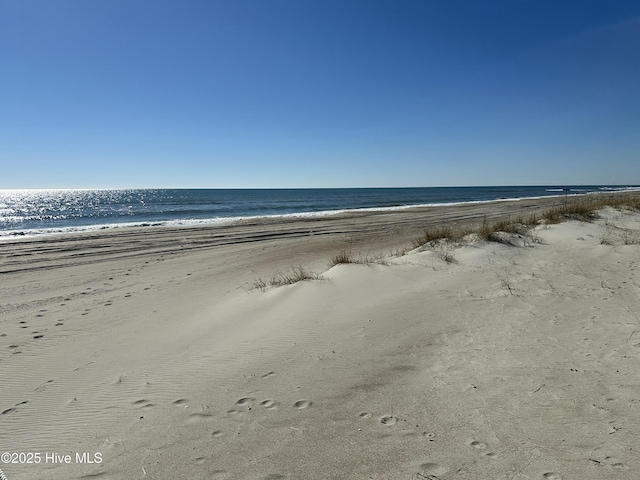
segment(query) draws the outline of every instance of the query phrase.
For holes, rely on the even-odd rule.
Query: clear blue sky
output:
[[[527,0],[337,0],[0,0],[0,188],[165,187],[333,187],[540,184],[640,184],[640,1]]]

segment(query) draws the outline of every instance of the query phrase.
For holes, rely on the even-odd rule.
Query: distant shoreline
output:
[[[90,223],[82,225],[72,225],[56,227],[34,227],[14,229],[3,227],[0,221],[0,242],[18,239],[41,238],[45,236],[54,236],[135,228],[164,227],[214,227],[233,224],[240,222],[273,221],[301,218],[323,218],[337,215],[364,214],[372,212],[390,212],[421,208],[447,207],[464,205],[485,204],[502,201],[510,201],[535,200],[547,198],[561,198],[600,193],[620,193],[638,191],[638,187],[614,187],[584,186],[562,187],[545,186],[544,190],[554,194],[529,196],[486,199],[436,202],[382,206],[376,206],[349,208],[336,208],[324,210],[306,210],[275,214],[253,215],[221,216],[206,218],[178,218],[158,220],[122,221]],[[291,189],[298,191],[323,191],[328,189]],[[584,191],[588,188],[598,188],[599,190]],[[350,191],[358,189],[337,189],[336,190]],[[532,188],[530,187],[504,187],[508,188]],[[274,193],[283,189],[273,189]],[[457,187],[441,187],[445,188],[459,188]],[[82,191],[96,191],[94,190],[78,190]],[[256,191],[251,189],[246,191]],[[118,217],[122,219],[127,217]]]
[[[297,248],[298,242],[304,242],[316,258],[323,252],[329,257],[345,247],[367,251],[400,248],[409,244],[429,226],[446,225],[479,225],[486,221],[541,212],[564,204],[566,196],[550,196],[534,199],[502,200],[430,207],[415,206],[410,208],[386,210],[352,211],[323,216],[297,216],[248,218],[216,225],[140,227],[114,228],[72,233],[12,238],[0,243],[0,273],[41,268],[53,268],[68,264],[88,264],[126,257],[132,259],[156,254],[177,255],[196,250],[224,249],[233,245],[269,245],[274,241],[288,248]]]

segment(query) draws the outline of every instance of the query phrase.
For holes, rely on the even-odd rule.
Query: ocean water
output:
[[[346,210],[367,209],[395,209],[421,205],[435,205],[575,194],[639,188],[628,186],[503,186],[497,187],[365,188],[341,189],[148,189],[126,190],[0,190],[0,240],[19,237],[134,226],[213,224],[254,217],[294,215],[300,216],[325,215]]]

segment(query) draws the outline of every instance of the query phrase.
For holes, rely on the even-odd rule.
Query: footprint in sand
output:
[[[483,449],[487,448],[487,444],[483,442],[477,441],[474,441],[470,442],[470,446],[471,446],[478,449]]]
[[[225,434],[221,431],[217,430],[217,431],[212,432],[211,436],[215,438],[218,438],[224,435]]]
[[[105,471],[100,471],[94,470],[94,471],[85,475],[76,478],[83,480],[87,479],[88,480],[93,480],[107,474],[107,472]]]
[[[143,408],[153,407],[155,405],[154,404],[145,399],[142,399],[135,401],[132,403],[133,405],[138,407]]]
[[[387,426],[391,426],[397,424],[398,420],[396,417],[390,415],[386,415],[381,417],[379,421],[383,425]]]
[[[191,425],[199,424],[206,421],[214,420],[216,418],[212,414],[205,412],[201,412],[197,413],[194,413],[189,416],[186,421],[186,424]]]
[[[609,465],[614,468],[622,469],[626,468],[624,464],[620,462],[617,462],[615,458],[610,456],[606,456],[604,459],[606,463],[607,462],[611,464]]]
[[[55,380],[51,379],[42,384],[35,389],[33,390],[39,392],[45,390],[49,384],[53,383],[54,381]]]
[[[555,473],[551,472],[547,472],[542,475],[542,477],[548,480],[562,480],[562,477],[559,475]]]
[[[440,476],[439,478],[438,475],[443,475],[447,473],[448,469],[446,466],[440,465],[436,463],[430,462],[425,462],[418,466],[420,478],[426,478],[430,480],[440,480]]]
[[[297,409],[304,409],[310,407],[312,404],[312,402],[308,400],[301,400],[294,403],[294,407]]]
[[[251,397],[243,397],[236,401],[236,405],[241,406],[245,406],[250,408],[253,401],[254,403],[255,399]]]
[[[364,419],[368,419],[372,417],[372,414],[367,412],[361,412],[359,415],[359,417]]]
[[[260,404],[261,407],[271,410],[275,409],[277,407],[277,403],[273,400],[271,399],[267,399],[263,401]]]

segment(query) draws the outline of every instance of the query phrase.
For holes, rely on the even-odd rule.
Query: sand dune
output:
[[[88,478],[115,479],[169,478],[264,479],[474,479],[485,478],[574,479],[635,479],[640,466],[637,454],[640,357],[640,214],[606,209],[594,223],[569,222],[538,228],[522,247],[482,242],[414,251],[388,258],[387,264],[326,266],[329,257],[346,247],[369,254],[404,248],[426,222],[479,222],[485,217],[541,208],[553,199],[323,218],[251,223],[212,228],[126,230],[0,244],[0,451],[42,453],[40,464],[0,464],[8,480]],[[323,279],[262,291],[251,289],[256,280],[297,264],[322,272]],[[45,462],[47,452],[61,456]],[[81,464],[74,455],[88,453]],[[69,453],[69,464],[57,460]]]

